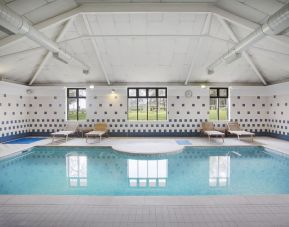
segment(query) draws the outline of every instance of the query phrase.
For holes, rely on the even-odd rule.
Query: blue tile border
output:
[[[199,137],[204,136],[202,133],[198,132],[109,132],[109,136],[116,137]],[[24,133],[13,135],[2,137],[0,137],[0,143],[2,143],[10,140],[17,139],[23,137],[34,136],[38,136],[49,137],[51,133],[49,132],[31,132],[29,133]],[[283,140],[289,141],[289,135],[281,135],[273,133],[265,132],[256,132],[256,136],[267,136],[280,139]],[[227,136],[231,138],[236,137],[234,136]]]
[[[268,133],[268,136],[275,138],[276,138],[284,140],[289,141],[289,135],[287,134],[288,135],[283,135],[272,133]]]
[[[11,136],[0,137],[0,143],[6,142],[12,140],[20,138],[25,137],[31,136],[30,133],[19,133],[21,134],[9,135]]]

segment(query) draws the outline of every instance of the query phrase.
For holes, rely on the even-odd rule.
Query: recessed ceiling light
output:
[[[201,88],[205,89],[203,88],[206,88],[206,86],[207,85],[203,84],[202,83]]]
[[[95,86],[94,85],[90,85],[89,87],[90,89],[94,89]]]

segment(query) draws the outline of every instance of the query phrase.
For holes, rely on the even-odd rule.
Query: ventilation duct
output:
[[[57,43],[48,38],[43,34],[34,28],[29,22],[29,21],[22,17],[17,14],[4,5],[0,3],[0,26],[1,26],[12,33],[16,34],[20,34],[24,35],[49,51],[53,52],[53,56],[57,56],[57,58],[63,62],[74,62],[81,66],[85,71],[89,71],[89,67],[84,63],[80,60],[70,54],[70,53],[66,52],[59,47]]]
[[[0,25],[0,31],[2,31],[2,32],[7,34],[8,35],[14,35],[16,34],[12,32],[4,27]]]
[[[238,55],[240,55],[242,51],[243,51],[249,48],[250,46],[266,36],[267,35],[279,35],[283,32],[289,28],[289,3],[288,3],[275,13],[269,17],[267,21],[262,25],[234,46],[226,53],[209,66],[208,65],[207,70],[208,74],[212,74],[214,73],[214,69],[221,64],[231,62],[227,60],[230,59],[238,59]]]

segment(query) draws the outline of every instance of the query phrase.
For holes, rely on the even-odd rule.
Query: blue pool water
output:
[[[187,147],[180,153],[165,155],[130,155],[117,152],[107,147],[67,147],[63,148],[57,147],[37,147],[20,155],[0,161],[0,194],[39,194],[62,195],[225,195],[229,194],[242,195],[277,194],[289,193],[289,157],[283,156],[269,152],[260,147]]]
[[[44,139],[46,138],[34,137],[24,137],[26,138],[21,138],[13,140],[6,142],[6,144],[31,144],[31,143],[39,141]]]

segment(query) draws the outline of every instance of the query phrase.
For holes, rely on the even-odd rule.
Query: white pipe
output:
[[[0,3],[0,25],[11,31],[16,34],[21,34],[26,36],[37,43],[53,53],[56,53],[59,57],[64,58],[68,61],[73,61],[80,65],[83,69],[83,71],[89,71],[89,67],[85,63],[71,55],[71,54],[66,52],[59,47],[57,43],[48,38],[43,34],[34,28],[33,27],[29,22],[29,21],[22,17],[17,14],[4,5]]]
[[[267,35],[278,35],[288,28],[289,28],[289,3],[288,3],[279,10],[268,18],[267,22],[265,23],[261,26],[251,33],[237,44],[231,48],[228,52],[224,54],[214,62],[210,65],[207,68],[208,74],[210,74],[214,73],[214,69],[221,64],[226,63],[227,63],[232,59],[236,58],[237,60],[237,56],[243,51],[247,49],[254,43],[255,43],[266,36]]]

